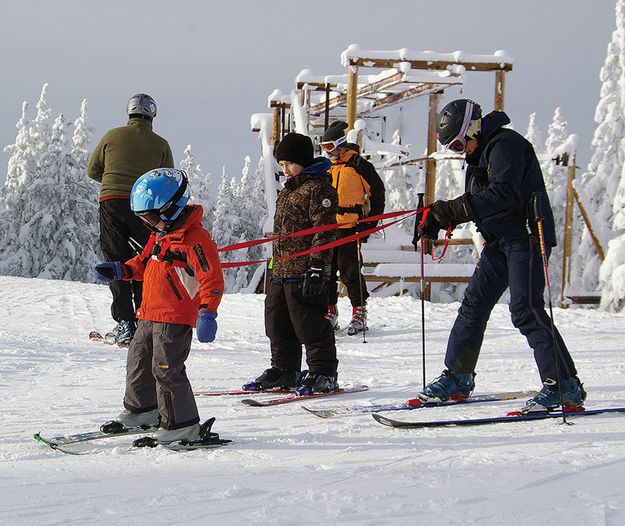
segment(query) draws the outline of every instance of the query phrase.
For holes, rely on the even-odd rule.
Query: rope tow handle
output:
[[[419,213],[419,209],[390,213],[395,217],[401,215],[405,216],[385,224],[379,225],[370,229],[359,232],[334,241],[293,254],[284,256],[277,258],[270,258],[252,261],[236,262],[225,262],[221,264],[222,268],[230,268],[243,266],[262,263],[270,261],[285,260],[301,256],[320,252],[343,245],[367,236],[396,224]],[[325,225],[306,230],[312,230],[317,228],[324,229],[319,231],[331,230],[326,226],[337,226],[333,224],[331,225]],[[376,216],[372,216],[367,220],[372,221],[377,221]],[[283,239],[287,237],[292,237],[292,235],[288,235],[278,239]],[[306,231],[300,231],[296,234],[303,235],[300,233]],[[355,223],[353,221],[346,224]]]
[[[393,212],[371,216],[354,221],[335,223],[313,227],[281,236],[274,236],[232,244],[218,249],[218,252],[232,251],[244,248],[247,248],[258,245],[292,237],[304,236],[323,232],[331,230],[337,229],[343,226],[358,223],[376,222],[384,219],[388,219],[406,215],[405,219],[419,212],[419,209],[412,209],[410,210]]]

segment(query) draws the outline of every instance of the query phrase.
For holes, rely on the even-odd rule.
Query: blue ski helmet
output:
[[[179,217],[190,198],[187,175],[184,171],[172,168],[158,168],[145,173],[135,182],[131,191],[130,202],[131,210],[137,215],[142,215],[150,213],[158,217],[169,227]]]

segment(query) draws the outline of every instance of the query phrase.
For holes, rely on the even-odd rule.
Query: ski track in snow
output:
[[[130,450],[130,436],[71,447],[93,454],[68,457],[32,440],[34,431],[48,436],[96,429],[120,411],[123,394],[126,350],[87,341],[88,331],[111,329],[108,287],[81,283],[0,277],[0,401],[3,411],[0,439],[0,523],[4,525],[72,525],[144,523],[165,524],[211,523],[228,525],[337,523],[359,525],[400,524],[457,525],[546,524],[625,525],[625,419],[621,414],[579,419],[570,427],[551,421],[482,427],[409,430],[387,428],[375,423],[369,414],[321,420],[302,410],[298,402],[273,408],[252,408],[241,405],[241,397],[197,398],[201,418],[218,417],[214,430],[235,443],[221,449],[179,453],[162,449]],[[370,385],[369,391],[306,402],[312,407],[398,402],[413,396],[422,384],[420,301],[404,297],[370,299],[370,331],[364,344],[361,337],[338,336],[339,382]],[[194,341],[187,367],[194,390],[237,388],[269,365],[269,351],[263,323],[263,295],[226,295],[219,312],[217,341],[210,345]],[[572,351],[589,396],[588,408],[625,405],[625,368],[623,342],[625,316],[580,309],[555,310],[556,323]],[[533,357],[523,337],[511,325],[507,305],[498,305],[492,314],[477,372],[475,393],[538,388],[539,382]],[[458,305],[426,304],[427,379],[431,379],[442,371],[445,345]],[[524,400],[398,412],[393,417],[408,420],[498,415],[520,407]],[[346,299],[339,300],[341,323],[346,324],[350,309]]]

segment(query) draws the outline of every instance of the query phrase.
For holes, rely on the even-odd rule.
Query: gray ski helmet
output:
[[[157,107],[153,98],[146,94],[141,93],[135,95],[128,100],[127,111],[128,115],[137,114],[146,116],[153,119],[157,114]]]
[[[458,99],[449,103],[440,111],[437,121],[437,138],[442,145],[447,147],[453,141],[461,136],[462,141],[464,137],[472,121],[481,119],[482,114],[480,105],[475,102],[468,99]]]

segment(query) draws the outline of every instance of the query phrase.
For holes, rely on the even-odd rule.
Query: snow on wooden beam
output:
[[[402,63],[409,64],[412,69],[437,70],[444,70],[456,65],[463,66],[468,71],[511,71],[513,66],[513,59],[506,51],[497,51],[491,55],[467,53],[459,50],[449,53],[438,53],[430,51],[414,51],[406,49],[377,51],[373,50],[363,50],[357,45],[352,44],[341,53],[341,62],[343,66],[358,66],[380,68],[390,68]]]

